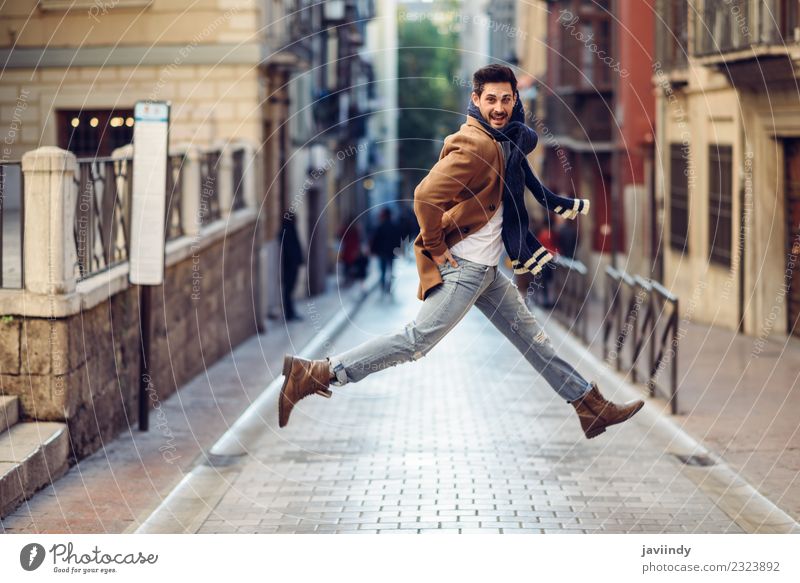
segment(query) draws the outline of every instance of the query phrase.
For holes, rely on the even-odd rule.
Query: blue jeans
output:
[[[371,339],[343,353],[328,357],[332,373],[337,378],[330,383],[339,387],[349,382],[357,382],[374,372],[423,357],[463,318],[473,305],[477,306],[543,377],[557,393],[569,403],[587,393],[592,386],[572,366],[557,356],[549,338],[527,307],[513,282],[495,266],[487,266],[453,255],[459,267],[452,267],[449,262],[438,267],[444,282],[430,291],[415,319],[396,332]]]

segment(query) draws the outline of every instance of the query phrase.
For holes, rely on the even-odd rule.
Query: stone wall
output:
[[[253,244],[256,224],[254,219],[235,232],[229,233],[195,256],[187,257],[168,269],[164,286],[155,289],[153,295],[153,329],[152,346],[154,375],[153,383],[156,394],[162,399],[176,391],[178,387],[228,353],[236,346],[257,331],[254,303],[257,259]]]
[[[138,426],[139,372],[139,320],[138,287],[130,286],[89,309],[67,317],[48,318],[6,315],[0,322],[0,394],[19,396],[23,419],[60,421],[68,423],[73,461],[90,455],[121,432]],[[255,255],[251,252],[256,221],[252,218],[234,232],[228,233],[167,267],[165,283],[152,289],[152,392],[148,394],[151,407],[175,392],[178,388],[257,331],[253,303],[255,272]]]

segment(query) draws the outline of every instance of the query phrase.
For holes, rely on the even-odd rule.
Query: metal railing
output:
[[[132,181],[132,159],[104,157],[78,159],[78,169],[74,180],[77,187],[77,195],[74,228],[74,239],[77,258],[75,269],[79,281],[127,260],[129,252]]]
[[[167,181],[165,217],[165,236],[167,241],[181,237],[184,233],[182,215],[183,171],[186,158],[185,154],[181,153],[179,154],[171,154],[168,158]]]
[[[24,260],[24,179],[19,161],[0,162],[0,288],[23,288]],[[20,211],[12,210],[10,203],[18,202]]]
[[[132,158],[110,157],[78,159],[78,171],[75,179],[78,190],[74,228],[74,238],[77,257],[76,272],[79,281],[126,261],[129,256],[133,164]],[[168,155],[166,203],[164,228],[166,240],[173,240],[183,235],[182,208],[184,153]]]
[[[685,68],[688,63],[687,55],[688,51],[688,0],[657,0],[655,16],[656,48],[656,58],[665,70]]]
[[[553,314],[578,335],[584,342],[588,342],[588,321],[583,315],[588,295],[589,285],[587,276],[588,270],[582,262],[559,255],[555,255],[553,261],[560,269],[554,269],[553,284],[554,288],[557,292],[557,300],[553,307]]]
[[[128,260],[129,256],[133,167],[132,157],[119,157],[77,158],[77,170],[73,178],[77,192],[72,236],[76,253],[74,271],[78,282]],[[22,288],[24,267],[24,180],[20,162],[2,162],[0,168],[0,288]],[[187,163],[187,153],[173,153],[168,156],[164,230],[167,241],[184,236],[183,197],[185,168]],[[201,226],[205,226],[221,218],[218,169],[222,156],[220,150],[209,150],[200,155],[200,212]],[[232,176],[233,210],[246,207],[245,190],[247,149],[243,147],[232,151],[233,169]],[[20,212],[9,211],[9,203],[19,199]]]
[[[703,0],[701,9],[692,13],[695,34],[694,53],[698,55],[710,55],[750,48],[751,45],[781,45],[788,43],[800,42],[800,9],[796,0]]]
[[[218,177],[221,154],[219,150],[211,150],[202,153],[200,157],[201,179],[200,206],[200,223],[203,227],[217,220],[221,217],[221,212],[219,200],[219,181]]]
[[[244,208],[246,202],[244,196],[245,190],[244,186],[245,170],[245,160],[246,150],[242,147],[232,150],[232,197],[232,210],[236,210]]]
[[[676,414],[678,410],[677,379],[678,339],[677,333],[678,327],[679,302],[677,298],[657,282],[637,276],[633,276],[609,266],[606,270],[605,315],[603,322],[603,354],[606,361],[615,361],[617,370],[627,369],[633,381],[637,383],[639,372],[637,368],[646,347],[648,356],[646,382],[650,395],[655,396],[657,387],[656,380],[664,364],[670,364],[670,383],[666,395],[670,402],[672,414]]]

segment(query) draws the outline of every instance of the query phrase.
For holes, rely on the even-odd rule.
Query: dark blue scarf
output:
[[[476,105],[470,100],[467,114],[474,118],[498,141],[511,141],[511,150],[505,169],[503,203],[502,239],[507,253],[512,260],[515,273],[531,272],[535,274],[553,257],[528,229],[529,216],[524,203],[524,190],[528,171],[532,174],[526,157],[538,144],[538,134],[525,124],[524,107],[517,91],[515,104],[509,122],[501,129],[494,128],[485,119]]]

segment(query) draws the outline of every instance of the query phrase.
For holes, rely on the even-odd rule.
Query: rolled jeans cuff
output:
[[[586,387],[583,393],[579,396],[572,399],[571,400],[567,399],[566,402],[570,404],[574,401],[577,401],[581,399],[589,393],[592,388],[592,383],[589,381],[587,381]]]

